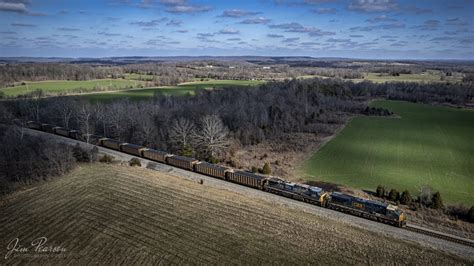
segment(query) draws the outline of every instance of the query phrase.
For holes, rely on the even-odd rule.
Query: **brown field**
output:
[[[2,252],[0,261],[7,263],[104,264],[265,264],[388,264],[421,264],[436,264],[471,263],[456,257],[353,227],[298,210],[288,208],[281,204],[203,185],[147,169],[113,165],[94,164],[81,166],[69,175],[36,185],[10,195],[0,198],[0,223],[2,230],[0,240]],[[48,245],[60,246],[66,250],[58,254],[44,253],[38,254],[31,248],[26,253],[16,253],[5,260],[6,245],[17,236],[24,247],[37,237],[48,237]]]

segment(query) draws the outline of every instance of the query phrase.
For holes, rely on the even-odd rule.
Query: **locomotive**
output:
[[[180,168],[249,187],[323,207],[392,225],[402,227],[406,225],[406,215],[397,206],[379,201],[360,198],[348,194],[337,192],[329,192],[325,191],[321,188],[304,184],[290,182],[281,178],[264,176],[245,171],[237,170],[198,160],[194,158],[170,154],[166,152],[128,143],[124,143],[113,139],[91,134],[82,134],[78,131],[32,121],[28,121],[26,127],[33,129],[55,134],[122,152],[139,157]]]

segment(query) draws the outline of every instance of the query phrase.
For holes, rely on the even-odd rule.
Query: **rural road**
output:
[[[413,243],[417,245],[425,246],[466,258],[470,260],[474,260],[474,248],[455,243],[384,224],[354,216],[308,204],[254,189],[210,177],[141,158],[139,158],[143,167],[170,174],[177,177],[184,178],[197,182],[200,180],[204,180],[204,185],[227,190],[243,194],[248,197],[252,197],[259,198],[288,207],[288,208],[300,210],[337,222],[365,230],[371,231],[378,234]],[[72,145],[80,144],[80,146],[86,149],[91,149],[93,145],[60,136],[25,128],[22,128],[26,134],[42,136],[56,139],[57,141]],[[102,147],[98,147],[99,153],[111,155],[117,160],[127,162],[136,156],[129,155]]]

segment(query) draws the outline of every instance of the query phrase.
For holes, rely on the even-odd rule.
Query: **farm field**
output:
[[[88,94],[82,96],[94,101],[108,101],[123,98],[129,98],[133,100],[143,100],[152,97],[156,94],[184,96],[185,95],[194,95],[196,90],[218,88],[228,86],[239,86],[243,87],[256,86],[263,83],[263,81],[247,80],[211,80],[209,81],[198,81],[182,83],[177,86],[162,87],[139,89],[127,90],[116,92],[109,92]]]
[[[95,88],[101,88],[113,90],[116,90],[136,87],[144,84],[144,82],[135,80],[109,79],[102,79],[100,80],[79,81],[57,80],[52,81],[30,82],[26,82],[26,85],[22,85],[11,87],[1,88],[0,91],[4,92],[6,96],[14,96],[26,94],[35,90],[40,89],[47,93],[55,94],[77,92],[86,92],[94,89]]]
[[[7,258],[7,264],[140,264],[310,264],[314,262],[336,264],[400,264],[408,262],[430,264],[468,264],[468,262],[444,253],[353,227],[298,210],[290,209],[280,204],[250,197],[246,195],[210,187],[147,169],[114,165],[95,164],[80,166],[68,175],[35,185],[21,191],[0,198],[0,223],[2,230],[0,241],[5,244],[17,237],[24,245],[36,238],[47,237],[47,245],[62,247],[62,253],[50,254],[38,254],[31,251]]]
[[[427,185],[440,192],[445,203],[463,203],[470,207],[474,202],[474,143],[471,138],[474,134],[474,111],[394,101],[376,101],[371,105],[389,109],[402,118],[368,117],[364,116],[354,118],[340,134],[324,146],[305,163],[302,169],[307,180],[320,180],[344,185],[351,187],[375,191],[376,185],[383,185],[387,188],[395,188],[400,191],[407,189],[415,196],[421,185]]]
[[[432,71],[416,74],[401,74],[398,76],[394,76],[387,74],[377,73],[369,72],[371,73],[366,73],[363,79],[347,79],[345,80],[356,82],[360,82],[365,80],[375,82],[373,83],[396,82],[457,82],[461,82],[463,77],[461,73],[453,73],[453,75],[449,77],[445,77],[445,80],[441,80],[441,73]],[[330,77],[315,75],[305,75],[297,77],[300,79],[316,78],[320,78],[324,79]]]
[[[398,76],[392,76],[387,74],[373,73],[368,73],[364,78],[364,80],[368,80],[376,83],[393,82],[397,81],[402,82],[448,82],[446,81],[454,82],[458,82],[462,81],[462,76],[458,73],[454,73],[454,75],[450,77],[446,77],[445,81],[441,80],[440,73],[428,72],[417,74],[401,74]],[[359,78],[358,81],[362,81]]]

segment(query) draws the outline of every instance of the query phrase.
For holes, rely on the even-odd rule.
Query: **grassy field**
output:
[[[453,75],[449,77],[445,77],[445,80],[441,80],[441,73],[434,71],[430,71],[417,74],[401,74],[398,76],[394,76],[386,74],[378,73],[366,73],[363,79],[346,79],[355,82],[360,82],[366,80],[371,81],[375,83],[394,82],[427,82],[425,83],[434,82],[461,82],[463,77],[461,73],[453,73]],[[314,75],[307,75],[303,76],[299,76],[298,79],[318,78],[322,78],[324,79],[329,77]]]
[[[127,88],[131,88],[136,87],[144,83],[140,81],[134,80],[110,79],[102,79],[100,80],[78,81],[72,81],[62,80],[52,81],[30,82],[26,82],[26,85],[21,85],[13,87],[1,88],[0,91],[2,91],[8,96],[15,96],[25,94],[33,91],[37,89],[40,89],[47,93],[56,94],[70,92],[77,92],[79,91],[84,92],[92,90],[95,88],[102,88],[106,89],[117,90]]]
[[[392,82],[396,81],[407,82],[448,82],[446,81],[454,82],[458,82],[462,81],[462,76],[456,74],[450,77],[446,77],[445,81],[441,80],[441,75],[437,72],[425,72],[418,74],[401,74],[398,76],[393,76],[385,74],[375,73],[368,73],[364,79],[377,83]],[[361,81],[360,79],[357,81]]]
[[[240,264],[277,264],[282,265],[323,264],[402,264],[408,261],[412,263],[439,264],[469,263],[441,252],[421,247],[339,223],[301,211],[290,209],[281,204],[203,185],[143,168],[97,164],[81,166],[70,174],[0,198],[0,223],[2,230],[0,241],[4,246],[1,259],[6,264],[76,264],[80,265],[99,264],[219,264],[223,265]],[[16,253],[5,260],[7,243],[16,237],[24,247],[39,237],[46,237],[48,246],[58,246],[64,249],[61,253],[36,253],[33,248],[24,253]]]
[[[463,203],[469,206],[474,205],[474,140],[474,111],[424,105],[404,102],[388,101],[377,101],[372,105],[387,108],[402,117],[400,118],[364,117],[355,117],[343,131],[306,162],[303,169],[307,179],[328,181],[356,188],[367,189],[374,191],[377,185],[381,185],[401,191],[407,189],[416,195],[419,187],[423,185],[428,185],[440,192],[446,203]]]
[[[187,95],[194,95],[196,90],[218,88],[228,86],[239,86],[244,87],[255,86],[263,83],[263,81],[247,80],[212,80],[208,81],[199,81],[183,83],[177,86],[163,87],[140,89],[129,90],[117,92],[107,92],[82,95],[93,101],[108,101],[123,98],[129,98],[133,100],[141,100],[149,98],[156,94],[169,95],[176,95],[180,96]]]

